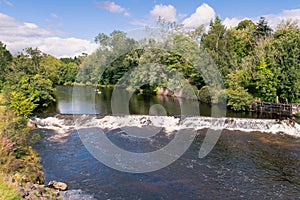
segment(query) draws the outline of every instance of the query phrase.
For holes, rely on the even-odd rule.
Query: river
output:
[[[64,199],[152,199],[300,199],[300,125],[287,120],[267,119],[260,119],[248,113],[239,114],[228,112],[223,127],[218,128],[222,132],[211,152],[203,158],[199,158],[199,151],[213,123],[210,117],[210,106],[203,104],[199,106],[201,116],[180,118],[180,99],[165,97],[156,97],[144,95],[134,95],[130,100],[130,116],[113,116],[110,101],[111,90],[102,89],[99,94],[89,87],[79,87],[74,96],[72,87],[59,87],[57,93],[58,104],[55,113],[43,115],[32,119],[39,127],[30,134],[37,134],[41,136],[34,145],[35,150],[40,154],[46,181],[54,180],[66,182],[69,186],[69,191],[62,193]],[[195,136],[186,151],[174,162],[158,170],[142,173],[136,173],[124,172],[110,167],[94,157],[91,150],[84,143],[84,134],[91,132],[96,133],[100,126],[106,137],[115,145],[130,152],[140,153],[153,152],[169,144],[175,138],[174,131],[181,128],[195,131]],[[147,125],[153,130],[159,126],[158,133],[149,137],[139,137],[129,134],[124,127],[134,127],[140,130]],[[159,104],[164,107],[166,116],[149,116],[149,110],[153,104]],[[161,126],[156,124],[161,121]],[[112,159],[116,156],[110,155]]]

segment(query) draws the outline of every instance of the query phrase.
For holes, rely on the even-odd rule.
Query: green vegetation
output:
[[[13,110],[18,116],[26,117],[35,112],[40,111],[52,105],[55,101],[54,95],[55,91],[55,85],[62,85],[73,84],[80,65],[87,55],[84,54],[81,56],[73,58],[66,58],[58,59],[52,56],[44,54],[38,49],[27,48],[25,51],[14,56],[11,55],[4,44],[0,42],[0,56],[1,64],[0,89],[3,93],[4,99],[7,103],[7,106]]]
[[[26,117],[33,113],[44,109],[54,103],[54,85],[101,85],[112,86],[117,84],[122,87],[126,87],[140,84],[149,81],[137,91],[141,92],[145,91],[154,92],[159,87],[166,87],[172,84],[174,88],[190,84],[194,89],[199,90],[198,95],[201,101],[214,103],[220,103],[226,99],[228,107],[238,111],[248,110],[252,100],[257,99],[270,102],[284,102],[295,103],[300,101],[300,30],[297,23],[289,20],[280,22],[275,30],[271,29],[263,16],[256,25],[250,20],[243,20],[235,27],[228,29],[223,25],[218,16],[210,24],[207,33],[203,25],[193,30],[187,30],[181,25],[173,23],[167,23],[161,19],[158,23],[159,27],[156,31],[161,35],[160,39],[149,37],[137,41],[128,37],[123,31],[114,31],[108,35],[101,33],[95,37],[95,42],[99,44],[99,49],[90,56],[83,54],[79,57],[58,59],[52,56],[44,54],[37,49],[27,48],[22,53],[12,56],[4,44],[0,42],[0,68],[2,72],[0,79],[0,88],[3,92],[7,104],[17,115]],[[225,87],[222,90],[211,84],[219,72]],[[213,72],[205,67],[211,63],[215,63],[219,71]],[[170,77],[177,77],[176,81],[170,82]],[[199,51],[199,47],[205,50],[208,54]],[[198,65],[202,65],[200,72]],[[127,81],[123,77],[129,77]]]
[[[42,168],[39,163],[39,159],[38,155],[34,152],[30,146],[31,140],[29,136],[29,129],[26,124],[27,120],[23,117],[17,116],[10,110],[2,106],[0,112],[0,150],[1,148],[0,157],[0,172],[11,175],[16,180],[21,183],[25,182],[42,183],[44,181],[43,177]]]
[[[28,48],[22,53],[12,56],[4,44],[0,41],[0,68],[1,72],[0,77],[0,166],[0,199],[21,199],[16,191],[14,185],[5,181],[3,177],[12,177],[16,182],[22,184],[28,182],[42,184],[44,181],[42,167],[39,162],[39,157],[35,151],[30,146],[31,142],[37,138],[29,135],[30,130],[27,126],[27,117],[52,105],[55,101],[54,95],[55,89],[54,85],[61,84],[73,84],[80,64],[87,55],[84,55],[74,59],[70,58],[58,59],[52,56],[46,55],[41,52],[37,49]]]
[[[20,195],[18,193],[15,186],[10,183],[4,181],[3,179],[4,175],[0,173],[0,200],[20,200],[22,199]]]
[[[88,57],[79,70],[78,83],[89,84],[112,85],[117,84],[123,86],[134,85],[143,81],[146,76],[151,83],[142,87],[155,91],[157,87],[166,87],[169,82],[168,77],[164,76],[162,72],[172,75],[178,72],[185,78],[186,82],[200,90],[198,94],[201,101],[214,103],[218,103],[227,98],[227,106],[236,111],[244,111],[249,109],[252,100],[257,99],[274,103],[278,98],[280,102],[299,102],[300,96],[300,53],[300,30],[296,22],[289,21],[282,21],[274,32],[263,17],[256,24],[249,20],[242,21],[235,27],[228,29],[222,24],[220,18],[216,17],[210,24],[208,32],[204,32],[203,25],[192,31],[184,29],[183,26],[172,23],[159,22],[161,32],[170,32],[165,41],[156,40],[152,38],[139,41],[128,38],[124,32],[115,31],[108,35],[101,33],[94,40],[100,44],[100,48],[92,55]],[[215,77],[204,77],[208,74],[205,70],[200,73],[197,69],[197,59],[203,63],[210,63],[210,59],[198,53],[199,45],[207,51],[219,69],[225,88],[221,91],[206,81]],[[138,66],[144,66],[136,73],[130,74],[129,82],[119,82],[121,78]]]

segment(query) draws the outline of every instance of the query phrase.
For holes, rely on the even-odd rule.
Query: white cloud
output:
[[[204,24],[208,24],[211,20],[215,18],[216,14],[213,8],[208,5],[209,4],[204,3],[196,9],[195,13],[194,13],[189,17],[184,20],[183,23],[186,26],[184,27],[193,28],[197,27],[200,25]]]
[[[90,41],[72,37],[70,38],[49,37],[40,40],[38,45],[40,50],[47,53],[51,55],[55,55],[58,57],[73,57],[77,55],[81,55],[82,53],[86,53],[90,54],[94,52],[99,46],[96,44],[90,42]]]
[[[262,16],[265,17],[269,25],[274,29],[275,29],[278,24],[283,20],[287,20],[290,19],[294,21],[298,21],[298,25],[300,26],[300,9],[294,9],[290,10],[283,10],[283,11],[276,14],[272,14],[264,15]],[[224,22],[222,23],[228,28],[236,26],[241,21],[249,18],[243,17],[235,17],[233,18],[225,18]],[[258,17],[250,18],[255,24],[256,23],[259,21],[260,16],[256,16]]]
[[[1,2],[0,0],[0,4],[3,3],[8,6],[13,7],[13,5],[10,1],[6,0],[2,0]]]
[[[290,10],[283,10],[282,12],[275,14],[264,15],[264,16],[268,22],[270,26],[274,29],[275,29],[278,24],[283,20],[292,19],[290,20],[296,21],[294,20],[298,21],[298,25],[300,25],[300,9],[294,9]],[[259,18],[257,17],[258,18],[254,21],[258,21]]]
[[[107,10],[113,13],[123,13],[125,17],[130,15],[128,11],[125,11],[127,10],[114,2],[106,1],[102,2],[95,3],[96,7],[99,8]]]
[[[243,18],[239,17],[229,18],[227,16],[223,22],[224,25],[228,28],[234,27],[238,25],[239,22],[245,20],[249,18]]]
[[[20,22],[13,18],[7,15],[0,13],[0,41],[6,44],[8,49],[14,54],[19,52],[28,47],[39,48],[42,52],[58,57],[73,57],[79,55],[82,53],[91,53],[97,49],[98,45],[86,40],[75,38],[65,38],[55,37],[55,33],[50,30],[44,29],[33,23],[24,22]]]
[[[51,15],[51,17],[56,19],[60,17],[56,14],[54,13],[49,14]]]
[[[175,22],[177,21],[176,12],[176,8],[174,6],[170,5],[155,5],[153,9],[149,13],[157,19],[159,18],[157,17],[161,17],[170,22]]]
[[[36,37],[40,36],[49,35],[50,33],[51,32],[45,29],[41,28],[39,28],[36,24],[30,23],[23,23],[19,22],[13,18],[4,14],[0,13],[0,35],[3,37],[9,37],[11,38],[20,36],[27,37]]]

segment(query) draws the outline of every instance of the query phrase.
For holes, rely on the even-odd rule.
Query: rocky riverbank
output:
[[[62,198],[60,195],[60,191],[64,191],[67,190],[67,184],[61,182],[51,181],[46,185],[36,184],[29,182],[21,184],[16,182],[13,177],[6,177],[4,180],[9,183],[13,185],[16,185],[17,190],[19,193],[22,199],[33,200],[62,200]]]

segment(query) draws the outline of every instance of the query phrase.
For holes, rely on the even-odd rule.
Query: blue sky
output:
[[[153,25],[159,15],[170,21],[176,21],[190,27],[196,26],[200,23],[207,24],[209,20],[217,15],[220,16],[224,24],[228,27],[236,25],[239,21],[245,18],[251,19],[255,21],[261,16],[265,16],[273,27],[283,19],[291,18],[295,20],[300,20],[300,2],[296,0],[277,1],[273,0],[253,0],[249,1],[233,0],[208,0],[204,1],[162,0],[126,0],[104,1],[95,0],[91,1],[57,0],[0,0],[0,40],[7,44],[8,49],[14,53],[30,46],[39,48],[43,51],[58,57],[79,55],[82,51],[90,53],[97,47],[93,42],[93,38],[100,32],[109,33],[116,30],[128,31],[141,28],[147,25]]]

